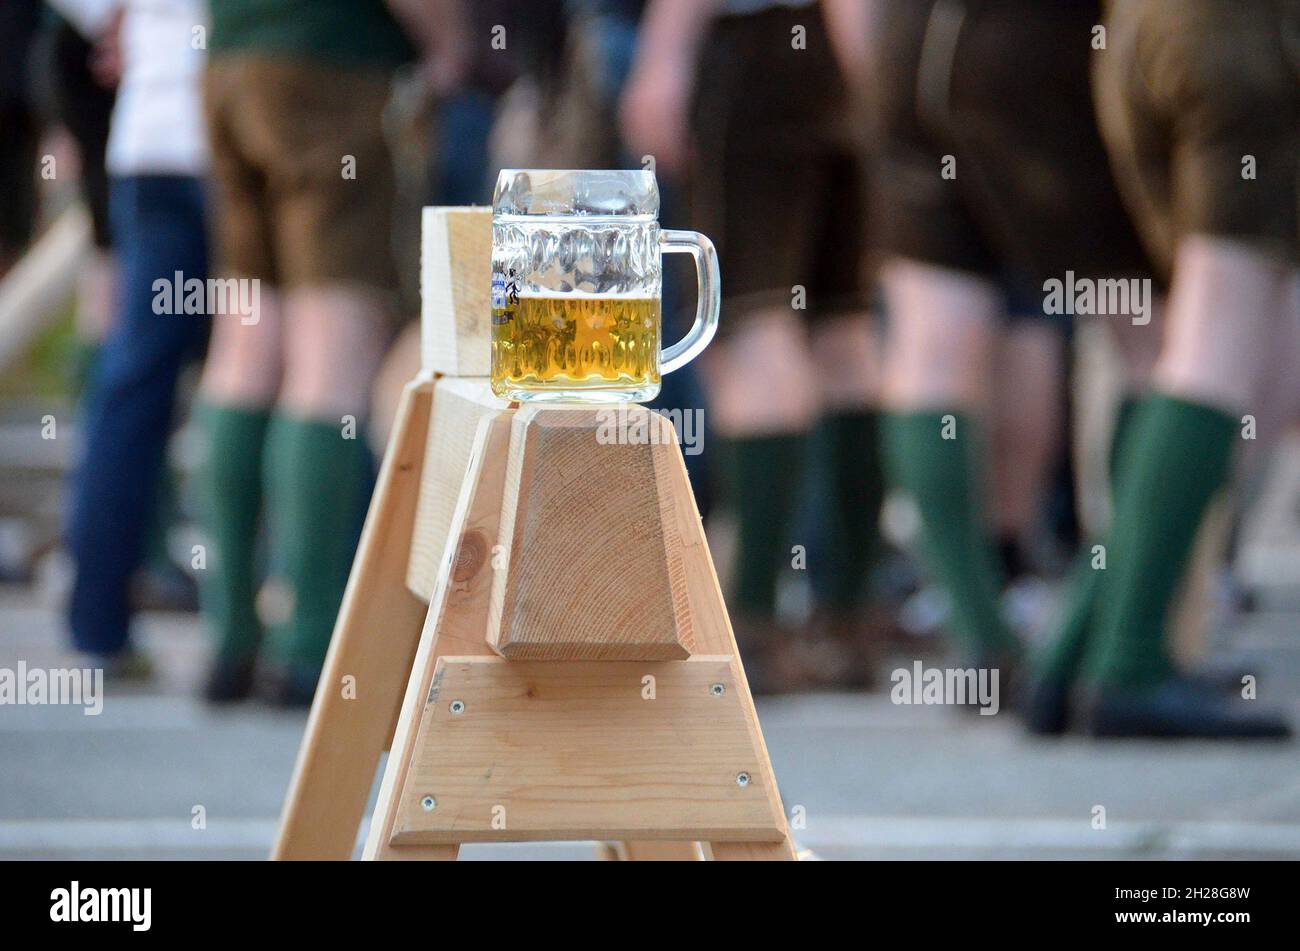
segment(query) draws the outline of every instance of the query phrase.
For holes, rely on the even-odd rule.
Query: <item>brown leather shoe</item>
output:
[[[774,695],[800,692],[811,688],[813,684],[807,674],[807,664],[800,656],[797,634],[772,618],[734,611],[732,617],[733,628],[751,691],[755,695]]]
[[[882,653],[875,642],[875,634],[867,627],[865,616],[827,610],[819,610],[814,613],[805,636],[801,641],[802,652],[808,667],[808,675],[820,688],[856,690],[868,689],[874,686],[879,658]]]

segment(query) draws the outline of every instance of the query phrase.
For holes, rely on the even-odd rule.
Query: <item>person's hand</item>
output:
[[[420,54],[415,75],[426,96],[441,98],[463,87],[469,78],[472,64],[470,53],[471,43],[467,25],[467,14],[463,0],[385,0],[386,5]]]
[[[694,77],[693,70],[683,64],[665,60],[652,64],[639,63],[630,77],[620,102],[619,123],[626,147],[636,156],[651,155],[657,169],[669,174],[681,174],[687,169],[691,154],[689,111]]]
[[[418,74],[428,92],[440,98],[444,97],[462,87],[468,81],[471,65],[471,59],[464,44],[454,43],[445,43],[427,52],[420,62],[418,69]]]

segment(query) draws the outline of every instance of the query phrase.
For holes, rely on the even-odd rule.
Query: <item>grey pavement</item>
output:
[[[937,707],[896,706],[882,693],[796,696],[760,702],[759,713],[798,841],[821,858],[1300,858],[1300,744],[1095,742],[1077,738],[1054,742],[1028,739],[1010,716],[976,717]],[[0,858],[260,858],[267,855],[306,716],[252,706],[214,713],[192,698],[204,657],[203,633],[194,617],[152,614],[140,622],[141,641],[159,662],[159,683],[147,692],[111,692],[99,717],[65,706],[0,706]],[[1237,657],[1260,671],[1260,700],[1280,701],[1300,723],[1300,603],[1269,601],[1237,631]],[[66,664],[57,614],[25,588],[0,588],[0,667]],[[467,847],[465,858],[592,857],[589,844]],[[206,829],[191,828],[196,805],[206,812]],[[1092,827],[1096,806],[1105,807],[1106,829]]]

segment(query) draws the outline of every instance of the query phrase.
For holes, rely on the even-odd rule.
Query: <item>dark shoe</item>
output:
[[[793,693],[811,689],[814,685],[807,672],[807,660],[802,654],[796,633],[772,619],[738,612],[733,615],[733,626],[742,661],[752,695],[772,695]]]
[[[198,611],[198,590],[196,580],[179,567],[172,564],[164,567],[149,567],[137,573],[131,582],[130,597],[133,609],[143,611],[194,613]]]
[[[1187,673],[1187,678],[1217,692],[1239,696],[1244,686],[1243,679],[1247,676],[1256,674],[1258,669],[1252,669],[1243,664],[1234,665],[1229,663],[1217,662]]]
[[[1081,719],[1085,732],[1097,737],[1201,738],[1206,739],[1286,738],[1292,732],[1285,719],[1269,710],[1255,708],[1255,701],[1225,695],[1196,679],[1175,676],[1155,685],[1139,688],[1104,686],[1092,691],[1085,701]]]
[[[990,655],[976,656],[963,666],[977,670],[998,671],[996,687],[996,708],[998,712],[1015,709],[1019,699],[1018,692],[1023,656],[1019,648]],[[963,704],[960,708],[963,712],[979,714],[986,706],[976,701]]]
[[[154,665],[149,655],[130,647],[115,653],[109,654],[79,653],[73,666],[102,669],[105,681],[110,684],[126,686],[137,686],[147,683],[155,677]]]
[[[1030,734],[1044,736],[1057,736],[1067,732],[1070,716],[1070,682],[1052,678],[1036,678],[1027,684],[1023,695],[1019,698],[1018,706],[1027,730]]]
[[[217,658],[210,667],[202,692],[203,699],[210,704],[225,704],[245,700],[252,694],[254,682],[255,658],[243,658],[235,659]]]
[[[314,699],[320,674],[319,669],[310,669],[292,666],[273,669],[263,674],[257,689],[259,697],[271,706],[287,709],[309,709]]]
[[[859,627],[859,636],[864,639],[867,655],[877,660],[892,652],[903,654],[910,658],[940,655],[945,647],[944,641],[937,631],[921,634],[909,630],[900,620],[900,607],[878,600],[869,603],[863,610]]]
[[[804,637],[800,638],[798,654],[806,670],[806,675],[814,686],[831,689],[861,690],[874,685],[878,659],[882,652],[879,643],[879,633],[868,626],[867,615],[825,611],[814,612]]]

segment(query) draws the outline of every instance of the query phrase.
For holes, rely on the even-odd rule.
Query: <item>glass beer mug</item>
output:
[[[709,239],[693,231],[661,230],[658,225],[659,193],[651,171],[607,171],[503,170],[498,177],[493,204],[492,251],[492,387],[497,396],[520,401],[647,401],[659,394],[661,375],[685,365],[705,348],[717,329],[720,299],[717,255]],[[698,302],[695,323],[683,339],[661,351],[661,253],[686,251],[694,256],[698,275]]]

